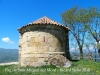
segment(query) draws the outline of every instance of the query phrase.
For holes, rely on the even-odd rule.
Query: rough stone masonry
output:
[[[45,61],[48,61],[48,57],[49,59],[52,55],[56,55],[59,54],[63,55],[67,58],[70,59],[69,50],[69,43],[68,34],[69,28],[62,25],[57,22],[54,21],[50,19],[45,16],[44,17],[37,20],[22,27],[18,29],[19,33],[20,33],[19,40],[19,62],[21,66],[38,66],[45,65]]]

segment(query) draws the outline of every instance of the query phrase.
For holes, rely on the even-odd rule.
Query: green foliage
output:
[[[100,43],[98,43],[97,46],[98,49],[100,49]]]
[[[96,7],[89,7],[88,10],[88,17],[90,18],[90,22],[88,24],[88,29],[87,27],[89,34],[91,34],[91,36],[96,40],[94,41],[99,42],[100,40],[100,9]]]
[[[73,38],[73,35],[77,43],[78,47],[80,51],[80,55],[83,54],[83,47],[85,44],[86,42],[87,44],[87,40],[90,41],[86,38],[93,36],[92,37],[93,42],[92,43],[98,42],[97,43],[100,41],[100,9],[96,7],[94,7],[92,6],[87,9],[83,8],[80,8],[76,6],[74,6],[74,7],[68,10],[67,10],[61,14],[62,20],[64,24],[65,25],[69,27],[70,27],[71,31],[69,32],[71,32],[70,37]],[[97,48],[100,48],[99,44],[98,43]],[[88,43],[88,45],[85,45],[89,47],[90,44]],[[91,34],[90,35],[90,36],[87,35]],[[72,40],[71,42],[73,42]],[[95,42],[94,41],[95,39]]]
[[[70,27],[71,31],[70,30],[71,34],[69,35],[73,35],[76,40],[76,41],[78,45],[78,47],[80,51],[80,55],[83,55],[83,52],[82,51],[84,43],[85,35],[87,31],[88,26],[88,22],[90,22],[90,18],[88,17],[88,13],[86,9],[84,8],[80,8],[76,6],[74,6],[74,7],[68,10],[61,14],[63,23],[67,26]]]
[[[100,75],[100,65],[99,67],[100,63],[92,61],[80,60],[81,61],[73,62],[72,61],[72,66],[68,68],[58,68],[52,65],[47,66],[35,67],[28,67],[30,66],[26,67],[21,67],[17,65],[10,65],[0,66],[0,75]]]

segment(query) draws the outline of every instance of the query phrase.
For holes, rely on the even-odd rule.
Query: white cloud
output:
[[[4,37],[6,38],[2,38],[3,43],[4,42],[13,44],[14,42],[9,39],[11,38],[7,37]]]

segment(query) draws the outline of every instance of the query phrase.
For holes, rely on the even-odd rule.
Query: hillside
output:
[[[8,49],[0,48],[0,63],[2,63],[12,61],[12,62],[15,61],[13,62],[18,61],[18,49]]]

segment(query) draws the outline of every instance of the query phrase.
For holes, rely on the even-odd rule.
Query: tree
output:
[[[91,33],[91,35],[95,40],[97,43],[98,52],[100,53],[100,43],[99,45],[100,37],[100,9],[99,9],[96,7],[89,7],[88,12],[88,17],[90,17],[91,18],[89,23],[88,26],[88,31],[90,35]]]
[[[96,60],[96,46],[95,41],[91,35],[92,34],[87,34],[88,37],[86,37],[86,41],[84,46],[85,46],[86,50],[86,52],[87,50],[89,55],[88,56],[92,57],[92,60],[94,55],[95,55],[95,62]],[[94,50],[93,54],[91,50],[92,49]],[[91,40],[92,40],[92,41],[91,42]]]
[[[78,6],[74,6],[74,7],[66,11],[61,14],[62,20],[64,24],[65,25],[69,27],[70,27],[71,32],[70,30],[71,34],[69,35],[73,35],[77,42],[80,52],[81,59],[83,56],[83,47],[86,34],[88,25],[86,24],[90,21],[90,17],[88,17],[88,14],[86,9],[77,7]]]

